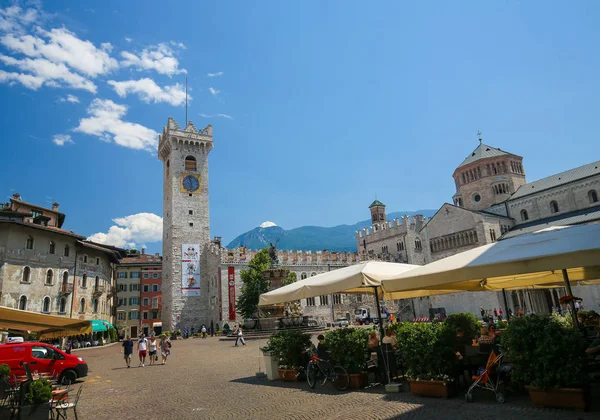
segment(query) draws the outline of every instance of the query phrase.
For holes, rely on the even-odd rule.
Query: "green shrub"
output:
[[[108,331],[109,338],[111,342],[117,342],[118,340],[118,334],[116,329],[114,328],[110,328]]]
[[[8,364],[0,364],[0,378],[6,377],[10,377],[10,374],[11,370]]]
[[[576,329],[571,327],[559,316],[545,317],[534,315],[512,319],[507,328],[501,335],[501,341],[505,355],[511,362],[513,369],[511,375],[512,380],[523,385],[531,385],[542,389],[551,388],[576,388],[584,385],[586,377],[583,370],[585,358],[585,348],[582,338]]]
[[[40,379],[32,382],[29,387],[29,390],[25,396],[26,402],[30,405],[36,405],[41,404],[48,403],[52,397],[52,384],[48,380],[44,379]]]
[[[161,337],[164,333],[166,337],[169,338],[171,337],[171,332],[167,330],[168,331],[164,331],[161,333]]]
[[[269,353],[279,359],[279,368],[296,369],[303,367],[306,356],[301,354],[312,346],[311,335],[300,331],[287,331],[283,330],[275,333],[270,336],[266,346],[260,349],[265,353]]]
[[[396,324],[392,327],[396,330],[397,340],[402,361],[406,369],[406,374],[409,378],[417,380],[440,380],[453,381],[458,361],[453,347],[456,337],[456,330],[443,323],[411,323],[405,322]]]
[[[551,318],[564,327],[568,328],[572,328],[573,326],[573,321],[572,317],[570,313],[564,314],[566,315],[561,315],[555,312],[551,313]]]
[[[480,335],[480,324],[476,317],[470,313],[456,313],[450,315],[445,319],[444,323],[451,329],[456,332],[460,329],[463,333],[463,337],[465,342],[471,342],[472,340]]]
[[[172,332],[172,335],[175,336],[180,336],[182,335],[182,331],[180,330],[176,330]]]
[[[326,333],[324,343],[329,349],[332,359],[337,362],[350,373],[360,373],[364,371],[368,348],[368,339],[369,331],[362,328],[341,328],[332,330]]]

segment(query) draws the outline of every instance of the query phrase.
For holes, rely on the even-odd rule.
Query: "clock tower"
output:
[[[173,118],[169,118],[168,123],[159,137],[158,157],[163,163],[163,261],[162,311],[163,330],[190,329],[204,321],[209,311],[204,278],[207,278],[208,247],[210,242],[209,194],[208,171],[208,154],[213,149],[212,125],[199,131],[190,120],[183,130]]]

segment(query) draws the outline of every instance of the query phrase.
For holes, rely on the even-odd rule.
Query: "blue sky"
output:
[[[17,191],[28,201],[48,205],[55,199],[67,216],[65,228],[119,245],[145,244],[151,252],[159,252],[162,209],[162,165],[156,156],[156,137],[171,115],[182,125],[185,118],[182,95],[186,74],[190,89],[189,117],[198,127],[213,124],[215,146],[210,156],[211,236],[221,235],[225,242],[269,219],[286,229],[304,225],[330,226],[369,218],[367,206],[376,197],[387,204],[389,211],[438,208],[443,202],[452,202],[454,169],[477,145],[476,130],[482,130],[485,143],[523,156],[528,180],[534,180],[599,159],[598,123],[600,2],[513,1],[407,2],[310,1],[298,2],[180,2],[168,7],[160,1],[60,1],[44,2],[0,2],[0,100],[4,104],[0,188],[5,198]]]

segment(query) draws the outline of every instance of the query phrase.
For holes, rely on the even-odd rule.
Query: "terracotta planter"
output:
[[[585,411],[586,407],[586,393],[584,388],[551,388],[544,390],[530,386],[526,386],[533,404],[540,408],[563,408],[574,409],[578,411]]]
[[[297,380],[296,375],[296,371],[292,369],[278,369],[278,373],[280,378],[284,381],[289,382],[295,381]]]
[[[292,318],[286,317],[285,318],[281,318],[281,321],[285,327],[289,327],[293,325],[293,323]]]
[[[432,380],[423,380],[415,381],[417,380],[407,379],[410,384],[411,394],[418,396],[440,398],[447,398],[452,395],[452,391],[451,384],[446,381]]]
[[[362,389],[366,387],[368,381],[368,377],[366,373],[359,373],[357,374],[349,374],[349,388],[352,389]]]

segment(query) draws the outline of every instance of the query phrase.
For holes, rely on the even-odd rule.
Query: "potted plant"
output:
[[[586,376],[584,372],[585,348],[582,338],[578,331],[555,317],[544,317],[532,315],[512,320],[505,331],[501,336],[501,340],[506,358],[511,360],[512,368],[511,377],[514,382],[526,385],[533,403],[539,407],[570,408],[584,411],[586,407],[586,395],[585,388]]]
[[[40,420],[47,420],[50,412],[50,406],[49,402],[52,397],[52,385],[47,379],[40,379],[28,383],[28,389],[24,395],[24,399],[19,410],[19,419]]]
[[[454,390],[454,384],[457,372],[458,361],[453,347],[456,339],[456,330],[444,323],[406,323],[395,324],[395,327],[400,352],[412,393],[419,396],[448,398]]]
[[[366,387],[368,377],[365,371],[365,367],[368,351],[368,330],[363,328],[342,328],[329,331],[326,333],[324,342],[330,352],[331,358],[340,364],[348,373],[350,382],[348,386],[352,389],[360,389]]]
[[[283,330],[272,334],[269,339],[266,346],[260,349],[265,353],[268,353],[277,359],[279,377],[285,381],[295,381],[307,362],[305,353],[306,349],[311,348],[311,338],[310,334],[292,330],[290,331]]]
[[[256,319],[251,318],[244,320],[243,328],[247,330],[254,329],[256,325]]]
[[[176,330],[172,332],[172,337],[170,338],[176,340],[179,339],[182,335],[182,331],[180,330]]]

